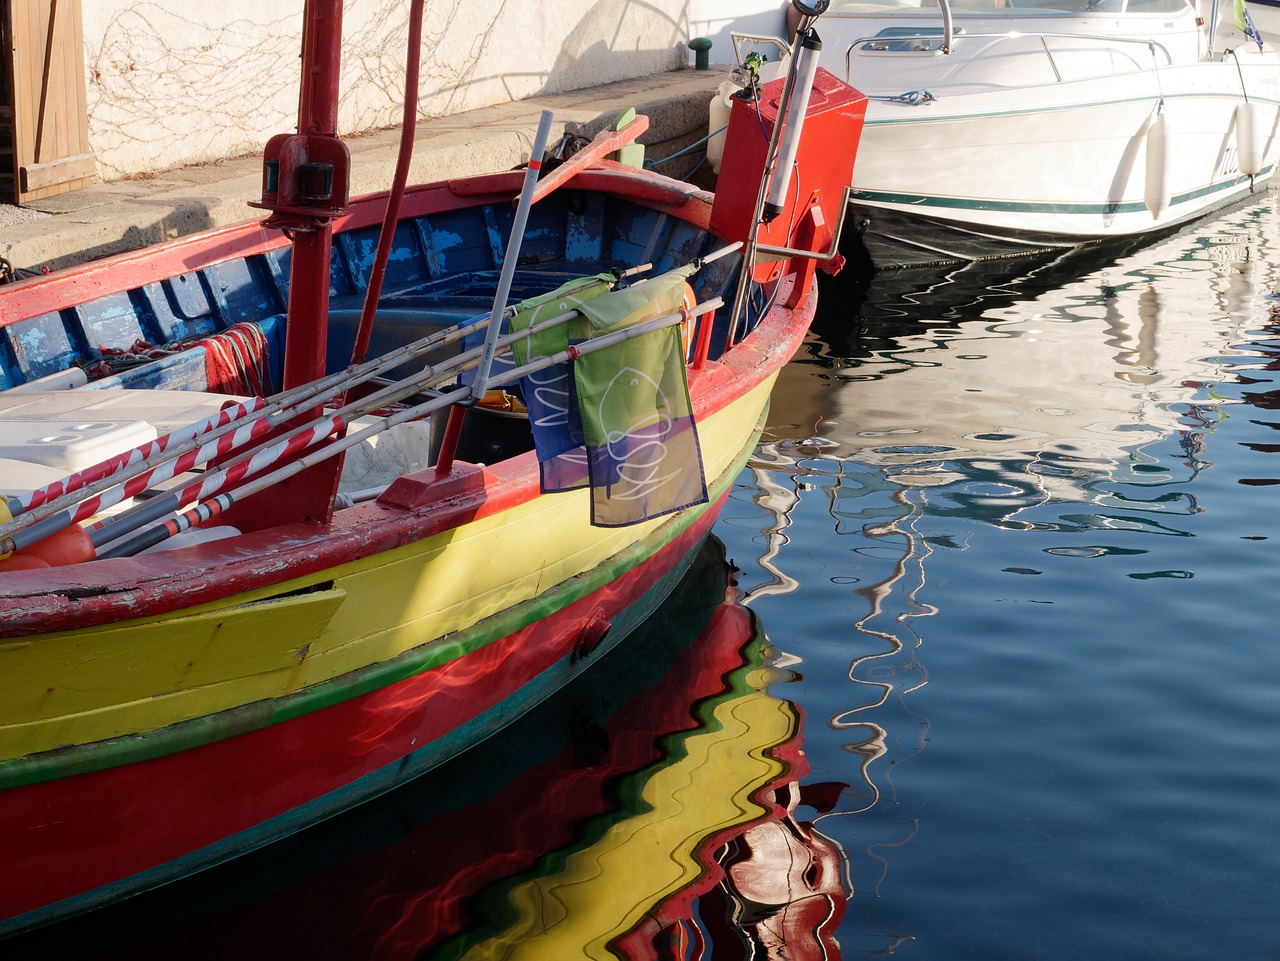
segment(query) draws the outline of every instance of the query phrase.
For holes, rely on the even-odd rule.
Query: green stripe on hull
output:
[[[293,695],[252,703],[213,715],[184,721],[145,734],[131,735],[0,762],[0,790],[136,763],[194,748],[299,717],[378,690],[472,653],[580,600],[643,563],[694,524],[710,505],[684,511],[656,529],[650,537],[632,544],[592,570],[562,582],[537,597],[500,612],[448,638],[437,639],[394,658],[315,685]],[[745,465],[755,444],[747,445],[709,491],[711,505],[726,493]],[[758,437],[768,411],[767,403],[755,430]]]
[[[1076,203],[1048,203],[931,196],[932,195],[854,189],[851,193],[852,202],[907,208],[916,213],[933,208],[941,210],[970,210],[1065,215],[1093,216],[1140,212],[1147,210],[1144,202]],[[1234,178],[1171,197],[1171,206],[1199,199],[1212,194],[1226,192],[1249,182],[1250,176],[1242,174]],[[1263,177],[1270,175],[1274,167],[1268,166],[1256,176]]]

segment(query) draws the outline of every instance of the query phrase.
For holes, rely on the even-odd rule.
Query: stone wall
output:
[[[223,0],[205,5],[176,0],[92,0],[83,4],[90,137],[102,178],[110,180],[259,151],[269,135],[295,130],[303,0]],[[425,9],[419,116],[427,118],[679,68],[688,59],[689,0],[605,0],[553,3],[524,0],[430,0]],[[344,47],[339,132],[348,135],[400,123],[409,2],[405,0],[347,0],[344,12]]]

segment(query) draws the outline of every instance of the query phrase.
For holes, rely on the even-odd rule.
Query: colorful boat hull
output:
[[[7,788],[0,795],[0,849],[5,851],[6,870],[0,883],[0,902],[15,917],[6,925],[19,928],[116,900],[246,852],[377,795],[487,737],[594,663],[650,612],[680,578],[707,532],[715,512],[707,511],[685,521],[649,560],[552,613],[521,612],[528,623],[448,662],[271,724],[236,711],[154,733],[163,747],[147,747],[144,737],[97,747],[89,764],[126,761],[99,770]],[[600,616],[611,620],[618,640],[604,637],[590,653],[565,648],[564,637],[580,636]],[[297,712],[300,706],[279,704],[280,716]]]
[[[749,238],[716,227],[712,194],[604,160],[537,204],[525,226],[509,295],[507,233],[520,237],[512,207],[526,177],[519,171],[429,185],[407,193],[395,229],[370,352],[382,356],[444,328],[469,337],[468,323],[494,301],[526,301],[580,278],[623,277],[619,264],[690,278],[689,299],[710,305],[699,318],[683,307],[689,345],[668,355],[685,376],[699,459],[675,466],[705,478],[706,500],[647,508],[624,527],[592,523],[602,483],[560,491],[545,481],[529,418],[514,446],[505,441],[479,464],[453,459],[454,425],[486,426],[487,412],[456,406],[425,467],[390,466],[386,479],[342,503],[342,458],[297,462],[306,469],[219,507],[217,538],[152,554],[113,550],[51,561],[14,541],[26,520],[6,526],[0,582],[0,934],[24,931],[191,874],[276,840],[420,775],[511,724],[616,646],[660,603],[692,560],[759,435],[773,381],[805,336],[816,306],[813,253],[827,243],[813,225],[838,223],[865,101],[846,92],[822,126],[848,158],[791,187],[787,208],[801,214],[770,227],[787,252],[761,275],[731,243]],[[241,395],[261,395],[282,373],[277,344],[293,357],[301,331],[326,334],[330,369],[342,370],[350,353],[388,198],[358,200],[334,224],[328,313],[320,325],[299,324],[290,273],[304,274],[302,257],[259,225],[245,225],[19,284],[0,292],[0,367],[15,395],[76,364],[92,366],[99,379],[77,393],[89,412],[108,387],[137,398],[179,390],[211,391],[233,373],[247,376]],[[411,379],[403,411],[372,403],[360,416],[415,421],[424,383]],[[659,433],[606,438],[651,454],[669,438]],[[68,528],[86,541],[108,521],[90,518],[93,499]],[[226,452],[194,481],[202,509]],[[444,407],[458,383],[452,370],[425,403]],[[10,496],[0,525],[38,505]],[[564,354],[576,364],[592,348],[585,335]],[[166,505],[169,491],[137,491],[149,505]],[[640,381],[628,358],[613,375]],[[238,372],[225,369],[257,350]]]
[[[787,818],[777,799],[805,772],[798,708],[766,693],[778,675],[771,665],[772,648],[754,618],[739,603],[722,547],[712,536],[667,601],[618,649],[528,714],[520,727],[502,733],[417,782],[247,857],[107,909],[6,944],[19,957],[64,957],[92,950],[105,958],[222,957],[253,930],[258,953],[345,957],[424,957],[493,956],[501,946],[545,955],[643,958],[697,914],[695,902],[727,879],[717,855],[741,836]],[[527,896],[541,889],[551,911],[584,888],[595,892],[589,910],[571,910],[551,932],[527,933],[520,921],[539,911]],[[626,870],[626,882],[611,883],[608,871]]]

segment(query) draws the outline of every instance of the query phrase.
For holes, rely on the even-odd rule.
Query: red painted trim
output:
[[[4,309],[0,327],[169,277],[286,247],[289,243],[283,235],[255,221],[200,232],[159,245],[126,252],[22,281],[5,288],[1,299]],[[599,167],[575,176],[571,189],[581,188],[635,199],[640,203],[672,212],[703,228],[709,219],[711,193],[674,185],[652,173],[603,160]],[[483,177],[463,178],[407,188],[401,216],[409,217],[474,207],[477,203],[509,199],[518,194],[524,171],[510,171]],[[379,192],[351,200],[346,214],[334,220],[334,233],[380,225],[388,192]]]
[[[6,288],[2,296],[4,314],[0,321],[3,326],[152,282],[159,278],[183,274],[211,265],[264,253],[288,245],[283,236],[266,230],[255,222],[204,232],[157,246],[128,252],[23,281]]]
[[[0,792],[0,849],[5,852],[6,870],[0,873],[0,918],[9,918],[67,899],[185,856],[344,787],[430,744],[509,696],[569,654],[582,630],[601,616],[611,620],[689,557],[709,530],[724,499],[649,560],[593,594],[496,642],[440,667],[357,698],[268,727],[161,758]]]
[[[0,636],[16,637],[102,624],[191,607],[319,572],[413,542],[470,521],[505,511],[540,496],[536,458],[531,452],[484,469],[457,463],[446,479],[429,470],[402,478],[377,502],[336,513],[331,524],[289,524],[183,552],[181,559],[162,553],[69,567],[7,573],[0,581],[0,605],[5,610]],[[690,374],[690,389],[696,416],[702,419],[724,407],[786,362],[799,347],[817,302],[813,291],[804,307],[794,311],[774,307],[754,334],[720,360]]]

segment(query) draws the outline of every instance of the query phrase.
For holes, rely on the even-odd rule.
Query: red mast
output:
[[[291,389],[326,374],[331,250],[334,219],[345,212],[349,194],[350,157],[346,147],[336,134],[337,122],[343,0],[306,0],[304,12],[300,95],[297,133],[273,135],[264,148],[263,189],[261,201],[251,205],[271,211],[263,226],[281,229],[293,243],[282,388]],[[312,467],[249,500],[227,518],[247,530],[293,518],[326,521],[331,515],[342,459],[337,456]],[[320,415],[319,408],[304,418]]]
[[[307,0],[305,8],[298,124],[297,133],[272,136],[265,147],[262,201],[252,204],[273,212],[263,226],[281,228],[293,243],[283,382],[285,390],[317,378],[326,372],[327,325],[333,219],[345,212],[349,191],[349,152],[336,134],[341,46],[342,0]]]

